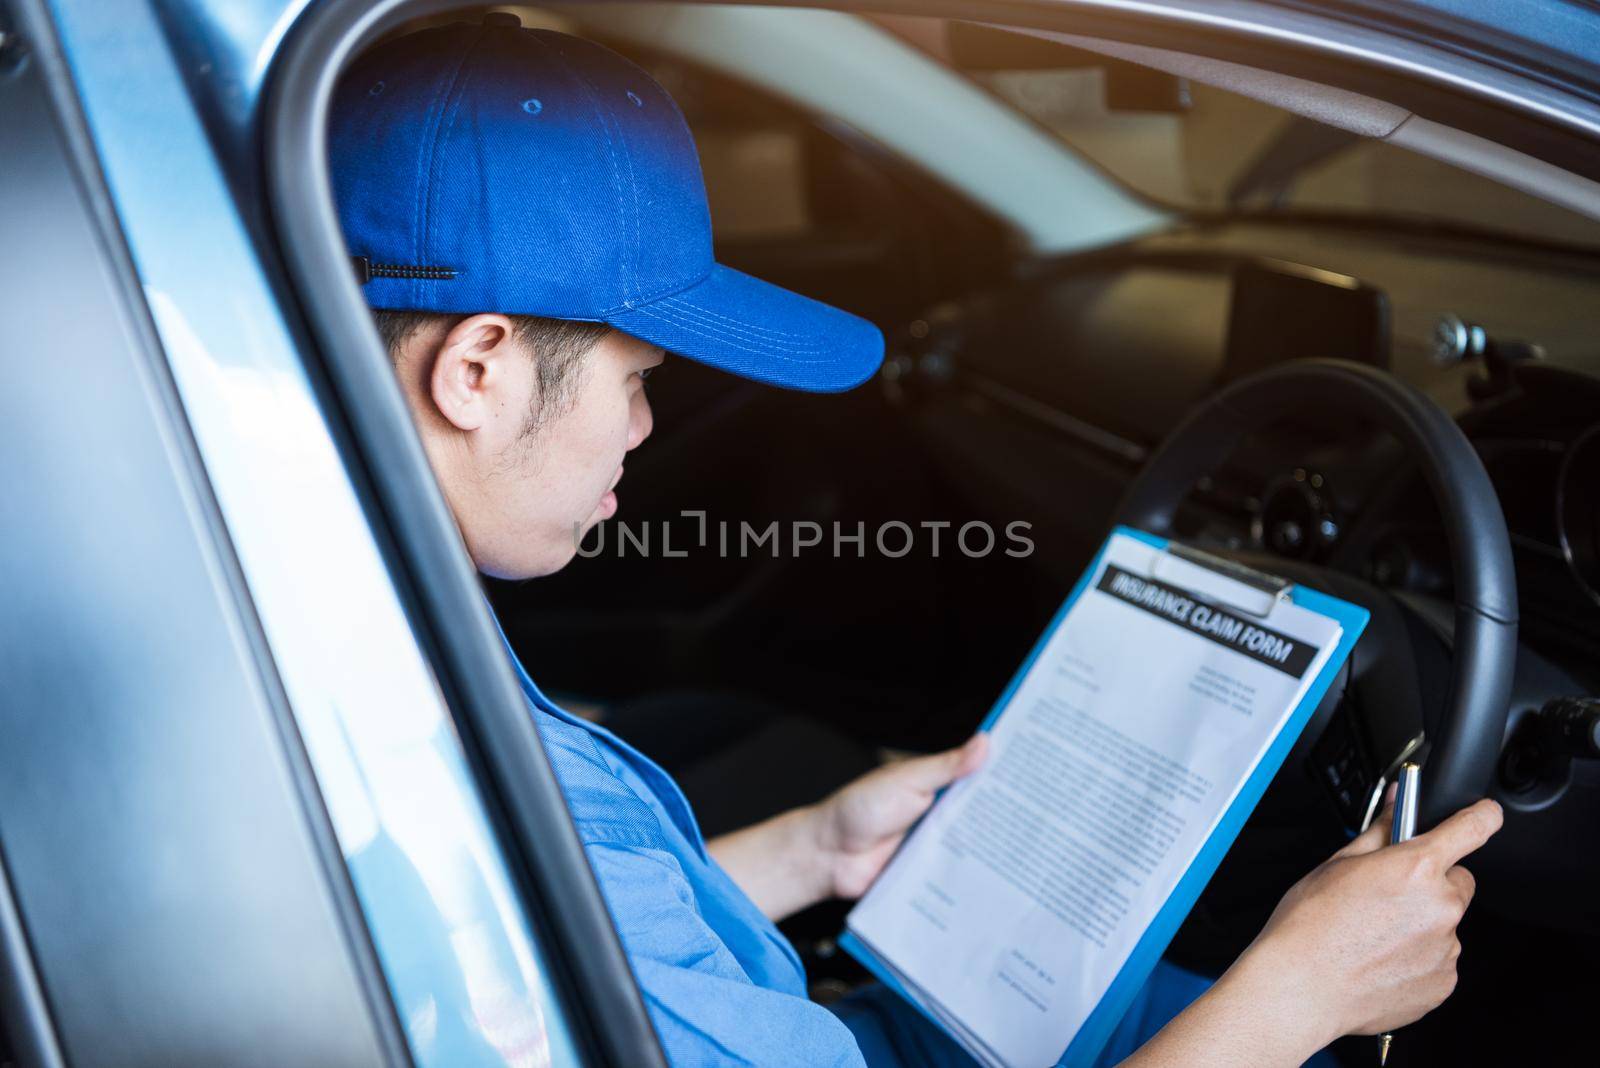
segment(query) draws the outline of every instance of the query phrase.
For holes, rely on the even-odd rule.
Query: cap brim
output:
[[[692,287],[607,316],[608,324],[669,351],[749,379],[787,388],[818,392],[845,391],[871,378],[882,362],[884,344],[881,332],[869,321],[716,263],[708,277]]]

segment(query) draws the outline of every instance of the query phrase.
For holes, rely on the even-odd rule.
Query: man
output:
[[[846,390],[869,378],[881,361],[882,338],[871,324],[713,263],[705,196],[692,139],[671,98],[643,72],[599,46],[492,14],[482,22],[423,31],[382,44],[351,68],[336,98],[330,133],[335,191],[346,236],[437,477],[477,567],[490,576],[522,579],[552,573],[572,561],[580,533],[614,514],[625,457],[653,428],[643,380],[669,351],[774,386],[821,391]],[[675,1064],[970,1064],[955,1045],[882,988],[871,988],[830,1009],[808,1002],[800,961],[772,922],[820,900],[861,895],[938,790],[980,764],[985,742],[879,769],[824,800],[706,844],[683,795],[661,769],[610,733],[557,708],[522,674],[534,717],[668,1057]],[[1157,974],[1106,1056],[1144,1065],[1298,1065],[1339,1034],[1379,1031],[1409,1022],[1439,1003],[1454,985],[1455,927],[1472,893],[1471,877],[1455,863],[1498,829],[1499,809],[1484,801],[1409,844],[1380,850],[1381,828],[1360,837],[1287,895],[1258,940],[1214,986],[1166,967]]]

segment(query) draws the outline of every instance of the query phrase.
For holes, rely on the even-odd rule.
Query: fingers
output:
[[[1353,856],[1369,853],[1388,843],[1393,821],[1397,784],[1390,784],[1385,793],[1384,805],[1381,810],[1364,831],[1335,854],[1335,856]]]
[[[1475,893],[1475,879],[1467,869],[1459,866],[1455,866],[1448,870],[1445,875],[1446,880],[1456,892],[1459,897],[1461,906],[1464,910],[1469,905]]]
[[[1426,850],[1445,868],[1453,867],[1460,860],[1484,845],[1503,824],[1503,814],[1499,805],[1491,799],[1484,799],[1457,812],[1429,831],[1412,841]]]
[[[987,732],[981,731],[974,734],[959,750],[962,755],[958,763],[954,778],[961,778],[976,771],[987,758],[990,740]]]
[[[980,766],[987,752],[988,738],[987,733],[979,732],[961,746],[943,752],[904,761],[896,768],[908,784],[920,790],[933,792],[974,771]]]

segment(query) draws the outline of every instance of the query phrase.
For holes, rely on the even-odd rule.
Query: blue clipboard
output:
[[[1060,1058],[1057,1068],[1088,1068],[1093,1065],[1267,788],[1346,661],[1371,617],[1362,607],[1301,586],[1287,586],[1291,602],[1340,623],[1342,630],[1339,642],[1202,847],[1191,864],[1131,952],[1126,962]],[[1099,570],[1110,543],[1109,536],[978,728],[987,731],[994,725],[1048,642]],[[847,929],[837,942],[874,975],[942,1030],[949,1030],[911,994],[874,952]],[[1112,531],[1164,551],[1169,548],[1170,540],[1122,525]]]

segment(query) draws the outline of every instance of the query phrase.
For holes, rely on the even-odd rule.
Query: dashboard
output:
[[[1525,343],[1506,330],[1538,326],[1545,309],[1523,323],[1487,308],[1494,333],[1445,312],[1426,328],[1417,325],[1417,294],[1402,281],[1391,289],[1331,270],[1232,249],[1138,245],[1035,266],[1015,284],[931,309],[892,348],[886,380],[892,393],[949,391],[964,396],[967,410],[1025,425],[1082,467],[1130,475],[1198,400],[1238,376],[1268,365],[1274,338],[1283,359],[1329,355],[1388,367],[1451,410],[1483,460],[1505,510],[1519,574],[1526,638],[1532,646],[1583,669],[1600,659],[1600,360],[1591,368],[1568,340],[1552,360],[1541,336]],[[1240,450],[1229,464],[1196,486],[1178,533],[1209,543],[1335,566],[1386,587],[1439,597],[1449,593],[1450,563],[1429,495],[1391,440],[1309,410],[1292,413]],[[1558,303],[1590,294],[1600,280],[1583,275],[1548,299]],[[1446,324],[1477,337],[1476,350],[1445,350]],[[1093,541],[1109,516],[1089,509],[1083,538]],[[1019,464],[1029,445],[1021,441],[992,462]],[[1526,272],[1522,263],[1498,265],[1510,275]],[[940,429],[949,433],[954,413],[947,412]],[[1115,505],[1103,488],[1094,500]],[[986,448],[974,437],[968,453]]]

